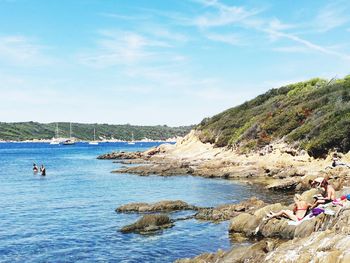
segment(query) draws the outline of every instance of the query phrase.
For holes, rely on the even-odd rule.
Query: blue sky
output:
[[[331,78],[344,76],[350,73],[350,1],[258,0],[132,0],[0,0],[0,89],[2,101],[0,105],[0,121],[32,121],[49,122],[62,121],[112,123],[185,125],[198,123],[204,118],[250,99],[272,88],[315,77]]]

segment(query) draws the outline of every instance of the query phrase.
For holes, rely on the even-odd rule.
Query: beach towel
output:
[[[300,224],[305,221],[309,220],[313,218],[312,213],[309,213],[309,214],[305,216],[302,220],[298,221],[291,221],[293,220],[288,221],[288,225],[291,225],[296,226]]]

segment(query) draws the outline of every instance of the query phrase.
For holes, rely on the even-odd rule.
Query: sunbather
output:
[[[350,168],[350,165],[346,163],[340,161],[341,159],[341,157],[336,154],[333,155],[333,156],[331,165],[327,166],[326,169],[328,168],[332,169],[336,167],[341,166],[345,167]]]
[[[311,208],[317,207],[318,205],[323,204],[329,203],[335,200],[335,190],[331,184],[325,179],[324,179],[320,182],[319,182],[315,180],[310,184],[314,187],[318,187],[321,188],[324,192],[324,194],[322,195],[316,195],[315,198],[316,199],[314,203]]]
[[[297,222],[302,220],[311,206],[312,205],[303,200],[302,199],[301,195],[297,194],[296,194],[294,198],[295,203],[294,206],[293,210],[282,210],[276,213],[275,213],[271,211],[267,214],[267,219],[269,219],[279,217],[285,217]]]

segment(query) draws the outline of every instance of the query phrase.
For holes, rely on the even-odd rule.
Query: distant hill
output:
[[[186,135],[194,126],[167,127],[166,125],[162,126],[137,126],[128,124],[124,125],[92,124],[72,123],[72,136],[81,140],[93,140],[93,130],[96,129],[96,138],[112,138],[123,140],[131,140],[133,133],[135,141],[145,138],[155,140],[163,140],[174,137]],[[56,123],[50,123],[46,124],[35,122],[26,122],[8,123],[0,122],[0,140],[18,140],[45,139],[52,139],[55,135]],[[59,133],[59,137],[69,137],[69,122],[58,122]]]
[[[237,147],[243,152],[262,147],[275,140],[283,139],[299,148],[307,150],[312,156],[319,157],[323,156],[330,150],[336,148],[344,153],[350,150],[350,75],[342,79],[332,80],[314,79],[289,85],[276,89],[272,89],[252,100],[246,102],[241,105],[227,110],[210,118],[204,119],[197,128],[201,141],[213,143],[217,146]]]

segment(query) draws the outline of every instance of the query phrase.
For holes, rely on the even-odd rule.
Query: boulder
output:
[[[120,231],[123,233],[128,233],[132,232],[134,233],[145,234],[154,232],[163,229],[171,227],[174,225],[170,219],[169,216],[162,214],[152,214],[148,215],[145,215],[134,223],[130,225],[124,226]]]
[[[285,178],[296,177],[300,177],[305,175],[305,173],[300,171],[298,171],[298,169],[294,167],[286,169],[284,169],[278,173],[272,176],[275,178],[283,179]]]
[[[256,229],[260,222],[259,221],[257,217],[251,214],[247,213],[241,213],[235,217],[231,220],[229,228],[229,232],[236,232],[245,234],[247,236],[251,236],[255,235],[255,233]]]
[[[319,194],[320,194],[320,191],[318,189],[314,188],[311,189],[302,193],[301,196],[302,200],[303,200],[311,204],[313,203],[315,199],[313,197],[314,195]]]
[[[300,180],[301,179],[297,178],[293,177],[295,178],[290,178],[282,179],[278,180],[267,186],[265,187],[269,190],[280,191],[291,191],[295,190],[296,186],[299,184]]]

